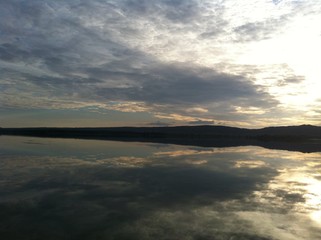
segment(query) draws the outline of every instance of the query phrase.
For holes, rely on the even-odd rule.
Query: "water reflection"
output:
[[[303,153],[263,149],[258,147],[208,148],[167,145],[67,139],[49,139],[1,136],[0,141],[0,239],[195,239],[199,240],[204,239],[321,239],[321,174],[320,153]]]

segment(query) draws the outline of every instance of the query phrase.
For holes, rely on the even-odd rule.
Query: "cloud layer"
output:
[[[276,62],[269,63],[270,57],[262,52],[266,47],[259,45],[275,41],[282,42],[289,31],[302,19],[308,24],[313,23],[320,12],[320,7],[303,1],[257,1],[240,5],[237,1],[208,1],[204,0],[172,1],[163,0],[143,1],[130,0],[112,1],[92,1],[74,0],[53,2],[49,1],[41,1],[6,0],[0,2],[0,95],[1,111],[8,113],[9,108],[13,112],[1,118],[1,124],[5,125],[19,109],[83,109],[87,107],[94,107],[103,114],[113,111],[130,112],[144,112],[152,116],[139,123],[164,119],[172,119],[173,124],[182,124],[190,122],[218,122],[235,125],[264,125],[276,116],[289,122],[299,122],[303,119],[295,119],[296,111],[294,111],[296,100],[310,93],[312,88],[302,89],[307,77],[303,72],[293,70],[291,63],[283,59],[272,58]],[[259,56],[252,53],[258,46],[264,64],[250,63]],[[307,104],[312,111],[317,105],[312,97]],[[254,107],[261,114],[249,114]],[[205,109],[205,111],[193,111],[189,109]],[[38,117],[29,115],[31,121]],[[310,35],[315,33],[313,24]],[[319,120],[313,116],[314,123]]]

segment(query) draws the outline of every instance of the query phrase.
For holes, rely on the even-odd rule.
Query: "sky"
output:
[[[321,2],[304,0],[151,0],[0,0],[0,127],[59,126],[63,127],[100,126],[158,126],[210,124],[252,128],[268,126],[310,124],[321,125],[321,43]]]

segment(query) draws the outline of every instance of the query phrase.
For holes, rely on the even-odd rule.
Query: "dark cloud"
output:
[[[56,92],[58,96],[81,96],[94,101],[112,100],[119,101],[141,101],[149,104],[188,105],[226,102],[230,104],[235,104],[266,107],[276,104],[275,100],[260,88],[241,76],[227,74],[218,72],[213,69],[201,67],[191,64],[184,64],[172,63],[171,65],[165,64],[148,55],[120,44],[108,39],[103,39],[98,33],[88,29],[73,20],[69,20],[65,27],[67,31],[72,28],[78,38],[76,44],[72,44],[74,37],[67,41],[62,35],[62,39],[66,41],[67,45],[57,47],[55,42],[47,36],[44,40],[46,46],[33,48],[28,51],[24,50],[17,44],[3,44],[0,53],[3,60],[28,62],[39,61],[51,71],[60,75],[59,77],[43,76],[24,75],[22,80],[43,88],[47,92]],[[86,49],[85,44],[96,44],[93,53]],[[102,64],[94,64],[100,59],[108,59]],[[99,52],[100,48],[104,43],[105,47]],[[93,57],[94,62],[89,61]]]
[[[193,20],[200,15],[201,10],[198,1],[194,0],[153,0],[149,1],[145,0],[141,1],[142,0],[129,0],[125,1],[121,1],[120,5],[123,11],[127,14],[133,14],[142,15],[142,14],[153,17],[152,15],[159,15],[172,22],[181,23],[185,23]]]
[[[97,93],[99,99],[114,100],[142,101],[147,103],[174,104],[191,104],[237,100],[245,104],[264,105],[272,102],[269,96],[250,83],[242,77],[219,73],[214,70],[188,65],[165,65],[147,54],[115,41],[114,39],[117,34],[125,35],[131,29],[124,29],[126,22],[119,13],[132,14],[130,10],[129,12],[124,11],[132,9],[139,14],[152,9],[165,13],[168,18],[174,21],[187,21],[187,18],[195,16],[199,10],[197,1],[135,1],[122,1],[117,5],[108,2],[94,1],[90,3],[82,1],[71,1],[60,5],[45,1],[10,1],[2,2],[4,12],[10,15],[7,21],[3,22],[0,29],[14,40],[0,45],[0,58],[5,61],[12,62],[21,62],[32,65],[36,62],[41,66],[50,71],[47,76],[39,76],[25,75],[23,80],[45,88],[54,88],[63,92],[69,89],[87,84],[87,93],[94,101]],[[86,26],[91,23],[91,18],[95,19],[92,27]],[[103,28],[99,29],[95,24],[96,20]],[[52,73],[60,75],[53,78]],[[92,16],[96,10],[98,11],[96,16]],[[104,18],[100,18],[100,14],[104,14]],[[86,88],[81,91],[86,93]]]
[[[282,79],[279,80],[277,85],[280,86],[285,86],[285,87],[291,84],[298,84],[303,82],[304,80],[305,82],[305,78],[304,76],[294,75],[290,75],[286,76]]]
[[[265,106],[270,106],[276,103],[271,96],[261,90],[259,86],[254,85],[242,76],[232,75],[217,72],[211,69],[190,65],[183,65],[179,64],[175,65],[160,65],[144,70],[146,74],[141,80],[139,87],[122,88],[118,89],[112,88],[101,88],[97,90],[97,95],[108,98],[115,96],[116,98],[134,101],[143,101],[148,103],[171,104],[196,104],[216,102],[237,102],[242,105]]]
[[[91,4],[85,4],[85,2],[71,1],[59,5],[51,2],[26,1],[16,2],[3,2],[3,11],[8,12],[11,16],[6,21],[2,21],[1,30],[8,38],[8,43],[4,43],[1,48],[1,53],[2,59],[7,60],[17,59],[32,63],[37,60],[53,71],[64,74],[72,70],[75,71],[80,68],[93,64],[100,60],[111,61],[125,58],[129,55],[136,55],[133,51],[119,43],[116,43],[108,33],[114,29],[117,25],[113,27],[117,20],[116,15],[112,8],[108,9],[109,4],[102,4],[103,9],[99,11],[96,16],[92,16],[97,7],[94,3],[99,5],[100,1],[95,1]],[[94,26],[86,26],[91,17],[98,21],[101,19],[99,14],[103,14],[105,18],[103,24],[107,26],[103,29],[98,29]],[[87,7],[87,12],[82,12],[84,7]],[[121,30],[123,34],[126,34],[125,30]],[[109,30],[107,23],[111,25]]]
[[[23,61],[30,58],[30,56],[29,52],[25,50],[19,49],[16,45],[8,43],[3,43],[5,44],[0,45],[0,59],[6,61],[10,62],[17,61]]]

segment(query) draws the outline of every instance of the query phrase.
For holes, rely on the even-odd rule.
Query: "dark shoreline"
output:
[[[128,127],[106,128],[0,128],[0,135],[25,136],[37,137],[60,138],[88,139],[136,142],[145,142],[171,144],[186,145],[206,147],[220,147],[253,146],[258,146],[270,149],[286,150],[291,151],[297,151],[306,153],[315,152],[321,152],[321,127],[306,125],[298,126],[276,127],[257,129],[249,129],[218,126],[191,126],[169,127]]]

